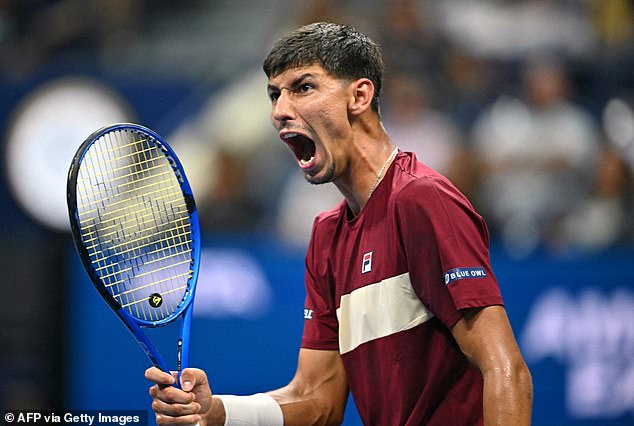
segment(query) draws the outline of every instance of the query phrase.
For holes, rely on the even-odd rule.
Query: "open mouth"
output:
[[[301,167],[308,167],[313,162],[316,151],[316,147],[314,141],[310,138],[302,134],[295,132],[288,132],[280,135],[282,140],[291,148]]]

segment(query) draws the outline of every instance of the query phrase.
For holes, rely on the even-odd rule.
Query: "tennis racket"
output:
[[[181,319],[180,336],[177,343],[176,372],[188,367],[191,318],[200,257],[200,234],[198,216],[191,189],[176,154],[159,135],[147,128],[134,124],[115,124],[96,131],[87,138],[77,150],[69,170],[67,186],[67,200],[72,232],[77,250],[84,266],[98,292],[128,328],[153,365],[168,373],[170,369],[142,329],[163,326]]]

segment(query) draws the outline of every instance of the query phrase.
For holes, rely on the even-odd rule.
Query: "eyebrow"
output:
[[[289,86],[290,89],[294,89],[300,85],[304,80],[308,78],[315,77],[315,74],[311,73],[304,73],[291,81],[291,83]],[[268,84],[267,88],[269,93],[272,91],[278,91],[282,89],[272,84]]]

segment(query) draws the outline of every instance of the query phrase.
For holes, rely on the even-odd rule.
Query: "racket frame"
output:
[[[72,233],[76,248],[84,267],[97,291],[126,326],[153,365],[168,373],[170,370],[160,353],[142,329],[159,327],[171,323],[180,317],[181,323],[177,354],[177,369],[179,377],[182,370],[188,366],[189,356],[189,345],[193,304],[200,263],[200,242],[201,238],[198,214],[192,191],[181,164],[172,148],[166,143],[162,137],[152,130],[142,125],[131,123],[117,123],[100,129],[94,132],[81,144],[73,158],[68,174],[67,187],[67,201]],[[150,136],[166,157],[176,176],[183,194],[189,215],[192,245],[192,256],[191,273],[188,279],[188,288],[179,307],[170,315],[162,319],[154,321],[149,321],[134,317],[127,312],[108,291],[92,264],[90,255],[82,239],[76,201],[76,185],[81,162],[91,146],[100,138],[108,133],[118,131],[129,131]]]

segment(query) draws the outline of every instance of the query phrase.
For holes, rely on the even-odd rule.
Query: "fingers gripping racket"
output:
[[[159,135],[147,128],[134,124],[115,124],[95,132],[86,139],[75,154],[68,174],[67,199],[73,237],[82,262],[95,287],[108,304],[125,324],[153,364],[169,374],[170,369],[141,328],[167,325],[178,319],[182,320],[177,349],[177,373],[188,366],[191,316],[200,258],[200,236],[198,216],[192,192],[182,167],[174,152]]]

